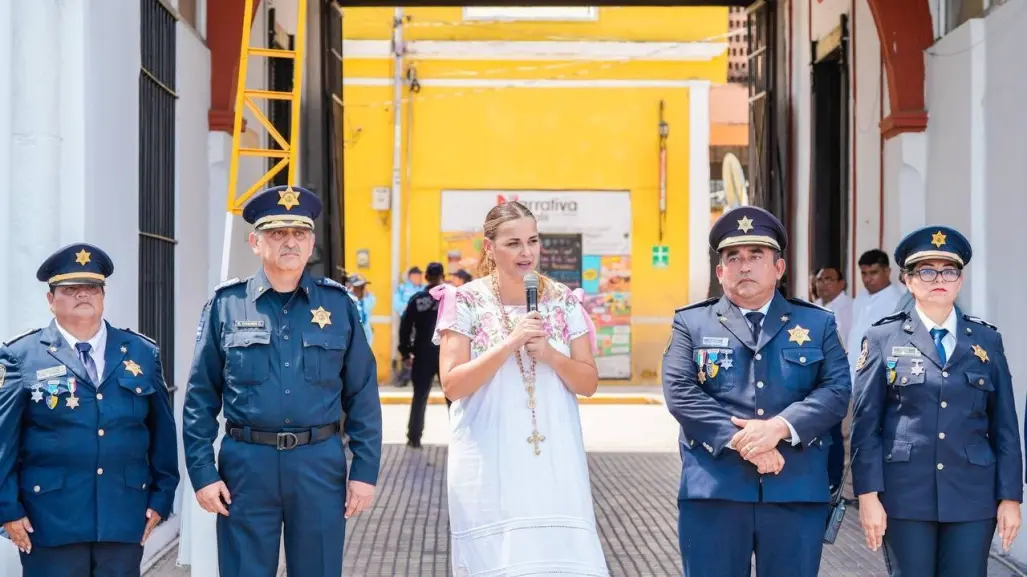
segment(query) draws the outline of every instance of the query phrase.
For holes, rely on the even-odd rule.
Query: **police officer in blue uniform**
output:
[[[852,437],[854,489],[868,546],[876,551],[882,544],[891,577],[985,577],[991,541],[997,529],[1006,550],[1019,531],[1023,475],[1019,430],[1012,383],[1001,335],[995,327],[954,307],[972,251],[966,237],[946,226],[929,226],[910,233],[896,246],[895,261],[905,272],[906,283],[914,298],[914,306],[879,320],[867,331],[856,367]]]
[[[681,426],[680,447],[683,465],[679,496],[679,539],[686,577],[735,577],[749,574],[752,555],[756,557],[756,573],[761,577],[816,577],[819,568],[829,500],[827,465],[831,429],[846,415],[851,393],[848,364],[832,312],[799,299],[785,299],[775,288],[786,267],[781,255],[786,248],[786,233],[777,218],[761,208],[746,206],[722,214],[711,230],[709,241],[721,260],[715,269],[725,295],[677,309],[661,372],[667,406]]]
[[[55,318],[46,328],[31,330],[6,341],[0,349],[0,520],[7,535],[20,550],[24,577],[90,577],[139,576],[144,543],[157,523],[170,516],[179,479],[175,423],[169,394],[163,378],[159,348],[152,340],[129,330],[113,328],[103,318],[106,279],[113,274],[114,264],[105,252],[91,244],[77,243],[58,250],[39,267],[36,278],[49,285],[48,304]]]
[[[287,572],[292,577],[319,577],[341,574],[346,519],[371,505],[379,472],[382,438],[382,418],[375,361],[361,327],[357,308],[344,287],[330,278],[314,278],[305,269],[314,245],[313,225],[322,208],[317,196],[303,188],[278,186],[257,195],[244,207],[243,218],[255,228],[248,241],[263,264],[254,276],[223,282],[202,311],[184,408],[183,439],[189,476],[201,507],[216,514],[220,573],[221,577],[273,577],[277,572],[283,523]],[[222,410],[227,424],[216,466],[213,445],[218,433],[218,415]],[[343,413],[353,459],[349,472],[339,429]]]

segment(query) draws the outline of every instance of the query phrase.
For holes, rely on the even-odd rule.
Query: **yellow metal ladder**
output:
[[[295,1],[298,11],[294,41],[295,50],[288,50],[254,47],[250,47],[254,0],[245,0],[241,46],[238,73],[232,146],[227,199],[227,211],[238,215],[247,201],[282,170],[288,168],[288,184],[295,184],[299,145],[301,90],[304,61],[307,8],[306,0]],[[288,92],[246,88],[248,61],[251,56],[294,59],[292,90]],[[239,160],[241,156],[275,158],[280,159],[242,194],[238,194]],[[241,147],[244,108],[248,108],[254,117],[281,149]],[[288,142],[273,125],[258,105],[258,101],[280,100],[291,102],[290,137]]]

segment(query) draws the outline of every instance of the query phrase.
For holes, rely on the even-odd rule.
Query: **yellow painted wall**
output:
[[[656,382],[673,308],[688,301],[689,88],[611,88],[495,87],[475,88],[425,86],[404,105],[404,155],[402,270],[434,260],[445,262],[440,226],[442,189],[571,190],[629,190],[632,198],[632,317],[667,318],[667,322],[633,324],[631,349],[633,382]],[[371,209],[371,189],[391,183],[393,143],[392,87],[388,86],[345,86],[344,91],[346,269],[367,275],[378,300],[373,316],[391,315],[390,214]],[[538,40],[540,36],[561,34],[605,40],[620,39],[674,41],[703,39],[727,32],[727,8],[602,8],[598,23],[531,23],[411,27],[406,38]],[[723,56],[708,62],[579,62],[556,68],[553,62],[410,62],[420,78],[473,78],[723,80],[727,70]],[[670,124],[668,198],[663,244],[670,246],[670,267],[658,270],[651,266],[651,248],[658,241],[658,111],[661,98],[665,103],[665,119]],[[343,35],[348,39],[380,39],[388,36],[392,9],[347,8]],[[344,60],[344,78],[391,78],[391,60]],[[388,380],[391,336],[388,324],[375,324],[375,349],[381,380]],[[459,22],[460,8],[418,8],[406,10],[414,22]],[[370,250],[370,267],[358,270],[354,258],[359,249]]]

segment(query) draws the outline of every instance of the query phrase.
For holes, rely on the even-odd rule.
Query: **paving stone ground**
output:
[[[385,445],[378,497],[373,510],[348,523],[343,572],[348,577],[449,577],[449,532],[445,483],[446,447],[441,445],[427,446],[421,450],[411,450],[401,445]],[[682,573],[678,551],[676,496],[681,462],[677,454],[662,452],[591,452],[589,458],[593,495],[601,538],[612,577],[680,577]],[[820,577],[887,577],[881,555],[870,551],[863,545],[858,522],[858,511],[850,508],[841,534],[834,545],[825,546]],[[189,577],[189,569],[173,566],[177,551],[173,551],[148,572],[144,577]],[[993,558],[988,577],[1011,577],[1018,575]]]

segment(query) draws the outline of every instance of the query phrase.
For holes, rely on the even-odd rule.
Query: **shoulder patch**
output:
[[[973,316],[968,314],[964,314],[963,317],[965,320],[979,324],[987,327],[993,330],[998,330],[997,326],[989,323],[978,317]]]
[[[868,340],[865,336],[862,340],[861,350],[860,354],[856,363],[855,370],[857,372],[861,372],[865,365],[868,359],[869,350],[868,347]]]
[[[121,330],[142,338],[143,339],[148,342],[157,347],[157,343],[155,340],[148,336],[128,328],[122,328]]]
[[[902,320],[906,318],[905,312],[897,312],[886,316],[882,318],[877,321],[872,323],[872,326],[878,326]]]
[[[334,288],[338,289],[349,292],[348,291],[345,286],[331,278],[327,277],[323,277],[316,280],[315,283],[321,286],[325,286]]]
[[[792,297],[788,297],[787,300],[789,302],[797,305],[820,310],[829,313],[833,315],[835,313],[832,310],[801,298]]]
[[[4,346],[8,346],[25,337],[40,331],[43,330],[40,328],[36,328],[34,329],[30,329],[16,335],[2,342]]]
[[[242,279],[239,277],[234,277],[236,278],[229,279],[217,285],[214,289],[215,293],[225,288],[246,282],[247,279]]]
[[[721,299],[718,297],[713,297],[708,299],[694,303],[675,309],[675,313],[681,312],[687,310],[701,308],[705,307],[710,306],[719,301]]]

